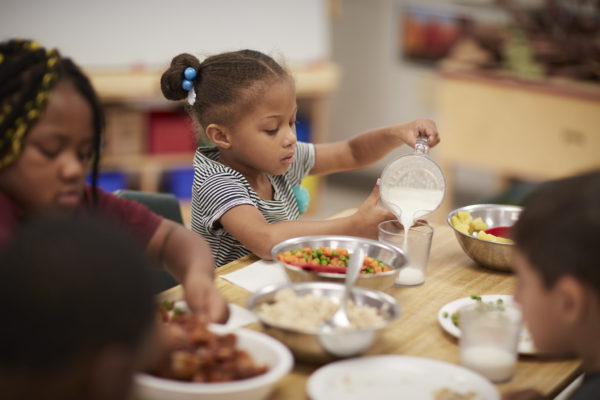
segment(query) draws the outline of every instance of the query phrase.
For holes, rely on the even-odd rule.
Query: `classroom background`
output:
[[[161,98],[159,77],[174,55],[187,51],[202,58],[223,51],[251,48],[265,52],[287,65],[296,79],[300,119],[298,130],[299,140],[318,142],[341,140],[370,128],[426,117],[436,120],[443,141],[429,154],[443,169],[448,183],[444,204],[430,218],[441,223],[450,209],[471,203],[494,202],[518,204],[536,182],[600,166],[600,69],[600,18],[596,1],[560,2],[562,10],[549,10],[544,0],[495,1],[491,0],[253,0],[186,0],[74,1],[3,0],[0,15],[0,38],[29,37],[49,47],[57,47],[85,68],[99,93],[106,109],[107,121],[100,185],[110,192],[121,188],[175,193],[188,221],[194,143],[190,123],[180,106]],[[304,182],[313,199],[305,218],[320,218],[362,204],[387,162],[412,150],[403,146],[370,168],[319,178],[309,178]]]

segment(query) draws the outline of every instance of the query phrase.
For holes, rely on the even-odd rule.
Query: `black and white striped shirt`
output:
[[[194,159],[194,180],[192,192],[192,230],[202,234],[210,245],[218,267],[250,253],[250,251],[220,225],[219,220],[231,208],[244,204],[253,205],[262,213],[268,223],[293,220],[297,220],[300,215],[292,187],[300,184],[303,178],[313,167],[315,160],[315,154],[314,145],[307,143],[297,142],[294,160],[287,171],[281,175],[267,175],[273,187],[273,200],[269,201],[261,199],[242,174],[219,162],[219,150],[215,147],[198,147]]]

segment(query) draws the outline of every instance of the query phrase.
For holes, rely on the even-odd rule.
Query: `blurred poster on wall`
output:
[[[405,5],[400,8],[398,28],[398,43],[399,57],[404,60],[422,63],[434,63],[446,56],[450,48],[460,35],[460,16],[450,11],[431,8],[418,5]]]

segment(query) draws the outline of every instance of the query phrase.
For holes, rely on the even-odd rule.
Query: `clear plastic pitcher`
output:
[[[418,137],[414,153],[402,156],[387,165],[382,172],[380,185],[381,195],[381,200],[384,206],[394,213],[407,229],[411,226],[413,221],[430,213],[438,208],[441,204],[445,194],[446,186],[445,177],[439,165],[428,156],[429,147],[427,137]]]

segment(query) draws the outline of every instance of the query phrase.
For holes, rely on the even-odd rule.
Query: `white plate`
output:
[[[307,384],[307,390],[309,397],[313,400],[358,400],[375,399],[379,400],[394,399],[434,399],[434,392],[439,389],[446,388],[461,394],[472,392],[477,395],[472,400],[500,400],[500,394],[492,383],[482,376],[461,366],[427,358],[393,355],[384,355],[380,356],[362,357],[333,362],[316,370],[309,378]]]
[[[186,382],[161,378],[143,373],[136,373],[133,398],[144,400],[261,400],[266,398],[273,389],[277,382],[289,373],[293,367],[294,361],[292,354],[288,348],[272,337],[258,331],[242,328],[233,330],[222,325],[210,324],[210,330],[221,335],[232,332],[237,336],[236,348],[246,351],[257,365],[267,365],[269,369],[266,373],[250,378],[231,382],[213,383],[202,383]]]
[[[446,304],[438,312],[438,321],[444,330],[458,339],[460,336],[460,329],[452,322],[451,315],[454,313],[460,308],[469,304],[476,302],[476,300],[468,297],[458,299]],[[524,327],[522,331],[518,346],[518,352],[521,354],[535,354],[537,353],[530,335],[527,329]],[[481,295],[482,301],[485,302],[496,302],[499,298],[506,304],[510,304],[514,302],[512,295],[495,295]]]

